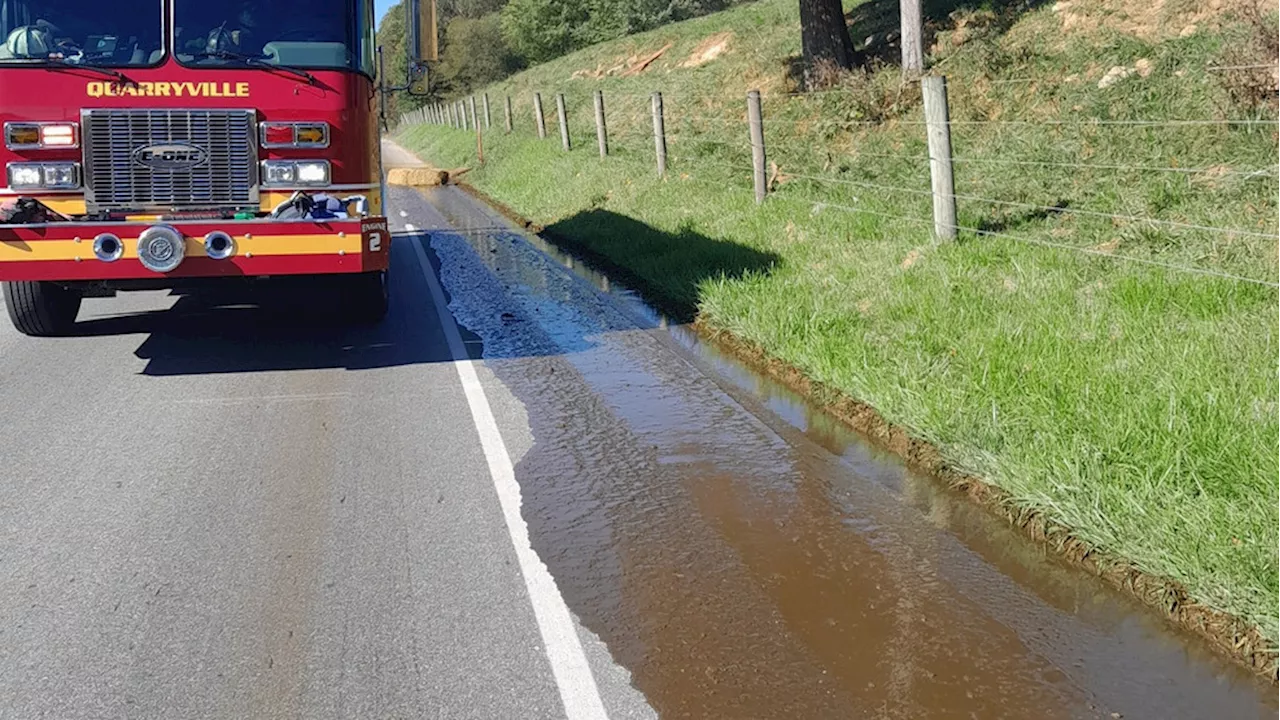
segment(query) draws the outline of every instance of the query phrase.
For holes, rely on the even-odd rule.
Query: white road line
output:
[[[514,477],[514,469],[481,383],[453,318],[447,308],[443,290],[433,271],[419,238],[413,236],[407,240],[413,246],[426,279],[478,433],[535,615],[568,720],[607,719],[607,714],[570,614],[547,568],[532,549],[526,525],[520,513],[521,491]]]

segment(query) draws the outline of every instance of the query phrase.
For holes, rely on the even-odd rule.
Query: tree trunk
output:
[[[853,46],[844,17],[841,0],[799,0],[805,85],[807,89],[814,89],[832,78],[837,71],[851,69],[853,64]]]

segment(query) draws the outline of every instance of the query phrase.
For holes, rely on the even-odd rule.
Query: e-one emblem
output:
[[[135,163],[152,169],[170,171],[190,169],[202,164],[208,159],[208,154],[204,149],[194,145],[178,143],[159,144],[140,147],[134,150],[132,156]]]

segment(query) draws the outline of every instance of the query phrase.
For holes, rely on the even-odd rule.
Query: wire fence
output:
[[[663,93],[594,92],[592,102],[574,104],[572,113],[563,94],[541,94],[491,103],[487,94],[428,106],[401,116],[400,125],[426,124],[476,133],[479,147],[486,132],[529,133],[560,142],[566,152],[583,140],[583,125],[594,126],[600,159],[621,155],[633,160],[648,156],[660,176],[677,171],[683,178],[709,167],[729,178],[750,179],[758,204],[777,194],[782,202],[807,204],[814,213],[827,209],[931,226],[939,240],[953,240],[960,232],[1186,273],[1279,288],[1274,280],[1158,258],[1124,254],[1103,246],[1089,247],[1011,232],[998,223],[961,223],[957,218],[957,205],[1023,210],[1043,218],[1056,217],[1107,222],[1116,227],[1212,235],[1228,245],[1234,239],[1280,239],[1268,222],[1265,230],[1166,217],[1127,208],[1077,207],[1071,203],[1023,197],[998,197],[955,189],[955,166],[966,173],[1044,170],[1075,172],[1170,176],[1203,182],[1268,180],[1271,184],[1280,179],[1280,167],[1213,162],[1183,166],[1146,162],[1088,162],[1086,158],[1025,156],[1062,153],[1055,148],[1020,147],[995,157],[973,151],[953,153],[953,128],[1043,128],[1048,132],[1140,129],[1159,132],[1201,128],[1280,128],[1276,120],[1256,118],[1181,118],[951,119],[944,77],[921,77],[924,116],[874,120],[785,117],[786,112],[765,116],[761,93],[752,91],[737,111],[690,93],[674,113]],[[853,140],[840,152],[804,139],[817,131],[851,132],[889,126],[915,136],[894,152],[864,148]],[[832,200],[831,193],[799,195],[796,186],[824,189],[851,188],[881,194],[900,206],[915,201],[932,203],[931,218]],[[896,176],[850,177],[848,163],[878,159],[900,167]],[[803,94],[779,93],[786,100],[821,97],[841,92],[840,88]],[[1117,187],[1096,189],[1091,195],[1123,204]],[[724,136],[739,127],[742,141],[725,141]],[[1223,66],[1206,71],[1251,69],[1255,66]],[[777,128],[788,130],[781,139]]]

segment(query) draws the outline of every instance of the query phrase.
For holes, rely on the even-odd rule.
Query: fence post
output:
[[[935,234],[939,240],[950,240],[956,237],[957,216],[952,161],[949,114],[945,76],[925,76],[921,78],[924,110],[926,121],[933,199]]]
[[[594,93],[594,108],[598,142],[599,151],[600,157],[604,158],[608,155],[607,134],[605,119],[604,100],[602,90],[596,90]]]
[[[512,132],[513,126],[513,120],[512,103],[510,95],[505,95],[505,132],[508,133]]]
[[[450,128],[454,128],[454,119],[453,114],[452,105],[449,105],[445,107],[444,106],[443,110],[445,114],[446,123]]]
[[[756,200],[758,204],[763,202],[767,193],[766,160],[762,118],[761,97],[759,90],[751,90],[748,94],[748,114],[753,166],[753,178]]]
[[[921,74],[923,67],[922,21],[921,0],[900,0],[901,64],[904,76],[913,78]]]
[[[660,177],[665,177],[666,171],[667,150],[666,145],[663,112],[662,92],[653,92],[652,97],[652,112],[655,148],[658,173]]]
[[[571,148],[569,132],[567,125],[567,119],[564,96],[563,93],[557,93],[556,97],[557,109],[557,116],[562,143],[563,149],[568,152]]]
[[[464,99],[458,99],[459,113],[462,120],[462,130],[471,130],[466,111],[466,103]]]
[[[540,93],[534,92],[534,112],[538,135],[540,139],[546,138],[546,128]]]
[[[486,130],[491,128],[491,119],[489,99],[487,92],[482,94],[483,109],[485,128]]]
[[[479,125],[477,115],[477,109],[475,96],[473,95],[469,97],[469,104],[470,120],[472,127],[479,132]]]

